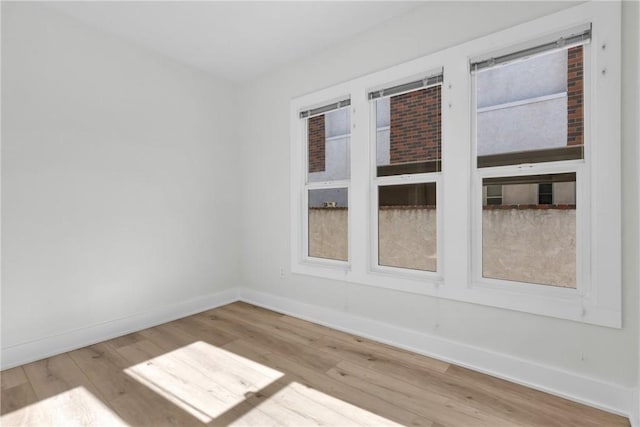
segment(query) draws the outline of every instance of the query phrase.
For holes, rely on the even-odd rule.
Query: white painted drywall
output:
[[[129,316],[143,316],[234,287],[239,273],[239,198],[234,187],[238,174],[239,152],[235,134],[235,87],[113,36],[92,29],[40,3],[2,2],[2,246],[3,257],[2,294],[2,349]]]
[[[635,178],[630,178],[635,180],[638,199],[638,210],[640,210],[640,121],[637,120],[640,109],[640,71],[640,43],[635,43],[636,56],[634,69],[633,64],[629,63],[632,59],[628,60],[631,76],[635,75],[628,92],[631,93],[631,104],[633,101],[634,83],[635,85],[635,108],[636,114],[629,114],[626,119],[635,125],[635,133],[630,130],[629,137],[636,140],[635,151],[635,156],[637,160],[635,163]],[[638,326],[638,353],[637,380],[633,405],[634,409],[631,420],[633,427],[640,427],[640,308],[636,313],[636,323]],[[625,24],[631,26],[632,30],[630,34],[630,39],[635,40],[640,40],[640,2],[631,2],[622,19]],[[636,281],[637,285],[636,289],[640,289],[640,263],[638,263],[636,257],[636,262],[631,261],[631,263],[636,265],[637,272]],[[637,227],[636,232],[638,236],[638,245],[640,245],[640,214],[636,213],[636,219]],[[640,292],[637,292],[636,298],[640,307]],[[627,52],[634,48],[632,43],[625,52]],[[633,157],[633,153],[630,149],[629,157]],[[628,160],[630,161],[633,166],[633,160]]]
[[[395,19],[338,45],[244,85],[240,104],[245,106],[239,118],[249,124],[242,129],[244,169],[243,211],[244,217],[243,284],[250,289],[430,334],[436,336],[626,387],[635,387],[638,352],[638,274],[635,265],[638,258],[638,204],[636,164],[634,153],[637,136],[632,117],[638,111],[632,96],[624,96],[623,111],[623,216],[623,272],[624,316],[622,329],[612,329],[500,309],[301,275],[280,274],[281,267],[290,272],[289,102],[292,98],[396,64],[572,6],[568,3],[531,2],[441,3],[431,2],[409,15]],[[625,17],[623,28],[623,83],[630,83],[637,75],[637,41],[631,38],[637,19]]]

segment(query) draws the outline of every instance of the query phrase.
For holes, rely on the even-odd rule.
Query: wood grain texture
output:
[[[11,426],[105,425],[158,426],[307,426],[311,425],[366,426],[405,425],[431,427],[460,426],[628,426],[629,422],[624,418],[470,370],[244,303],[236,303],[2,372],[2,399],[0,424]]]

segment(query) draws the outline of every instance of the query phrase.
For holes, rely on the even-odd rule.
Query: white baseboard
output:
[[[1,348],[1,369],[3,370],[90,345],[144,329],[234,302],[238,300],[238,291],[236,287],[228,290],[152,309],[146,312],[92,325],[26,342]]]
[[[449,340],[439,337],[342,312],[244,288],[238,290],[240,300],[349,333],[361,336],[421,354],[432,357],[542,391],[633,419],[634,415],[633,390],[621,386],[567,371]]]
[[[632,396],[633,401],[632,408],[633,406],[632,414],[630,417],[631,427],[640,427],[640,386],[635,389]]]

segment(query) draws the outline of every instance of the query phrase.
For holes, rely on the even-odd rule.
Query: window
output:
[[[498,184],[488,184],[483,186],[484,196],[484,205],[491,205],[489,206],[498,205],[502,205],[502,185]]]
[[[620,328],[621,321],[620,66],[620,3],[591,1],[533,21],[296,98],[291,103],[291,272],[336,280],[335,287],[347,282]]]
[[[548,205],[553,204],[553,184],[549,183],[539,183],[538,186],[538,204],[542,205],[543,203]]]
[[[369,96],[374,111],[372,119],[375,123],[375,176],[373,183],[376,187],[377,205],[375,209],[377,216],[377,266],[437,272],[437,240],[438,236],[437,203],[437,181],[442,170],[441,151],[441,136],[442,70],[426,75],[423,79],[369,92]]]
[[[481,235],[481,277],[487,279],[576,288],[579,264],[577,244],[584,242],[576,237],[577,219],[585,212],[576,202],[576,177],[588,167],[584,154],[584,56],[590,40],[591,28],[587,26],[567,32],[555,42],[549,42],[472,63],[471,68],[475,92],[476,150],[477,154],[476,175],[482,182],[482,219],[477,222]],[[554,186],[560,194],[554,204]],[[522,165],[527,165],[527,174],[523,176]]]
[[[351,101],[347,100],[302,112],[299,117],[306,122],[307,136],[307,168],[306,197],[308,213],[307,220],[307,257],[343,261],[348,261],[348,221],[350,161],[350,130],[351,126],[349,105]]]

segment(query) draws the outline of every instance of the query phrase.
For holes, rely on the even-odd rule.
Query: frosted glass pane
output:
[[[584,155],[584,100],[583,45],[528,58],[521,61],[482,70],[475,73],[477,110],[476,121],[477,161],[478,167],[484,167],[578,159],[582,159]]]
[[[380,186],[379,191],[378,232],[379,265],[427,271],[436,271],[437,263],[437,231],[436,208],[436,183],[431,183],[420,184]]]
[[[567,146],[567,96],[550,100],[511,107],[478,112],[477,124],[478,156],[486,155],[551,148],[562,148]]]
[[[308,211],[308,255],[312,257],[347,261],[348,257],[348,188],[337,188],[335,189],[325,189],[309,190],[308,195],[309,202]]]
[[[567,83],[567,50],[560,50],[514,63],[487,69],[477,73],[477,103],[479,108],[508,103],[525,99],[534,98],[566,91]]]
[[[483,180],[484,192],[482,223],[482,265],[483,277],[538,284],[572,288],[576,288],[576,197],[575,193],[576,173],[568,173],[522,177],[487,178]],[[501,198],[493,196],[501,186]]]

